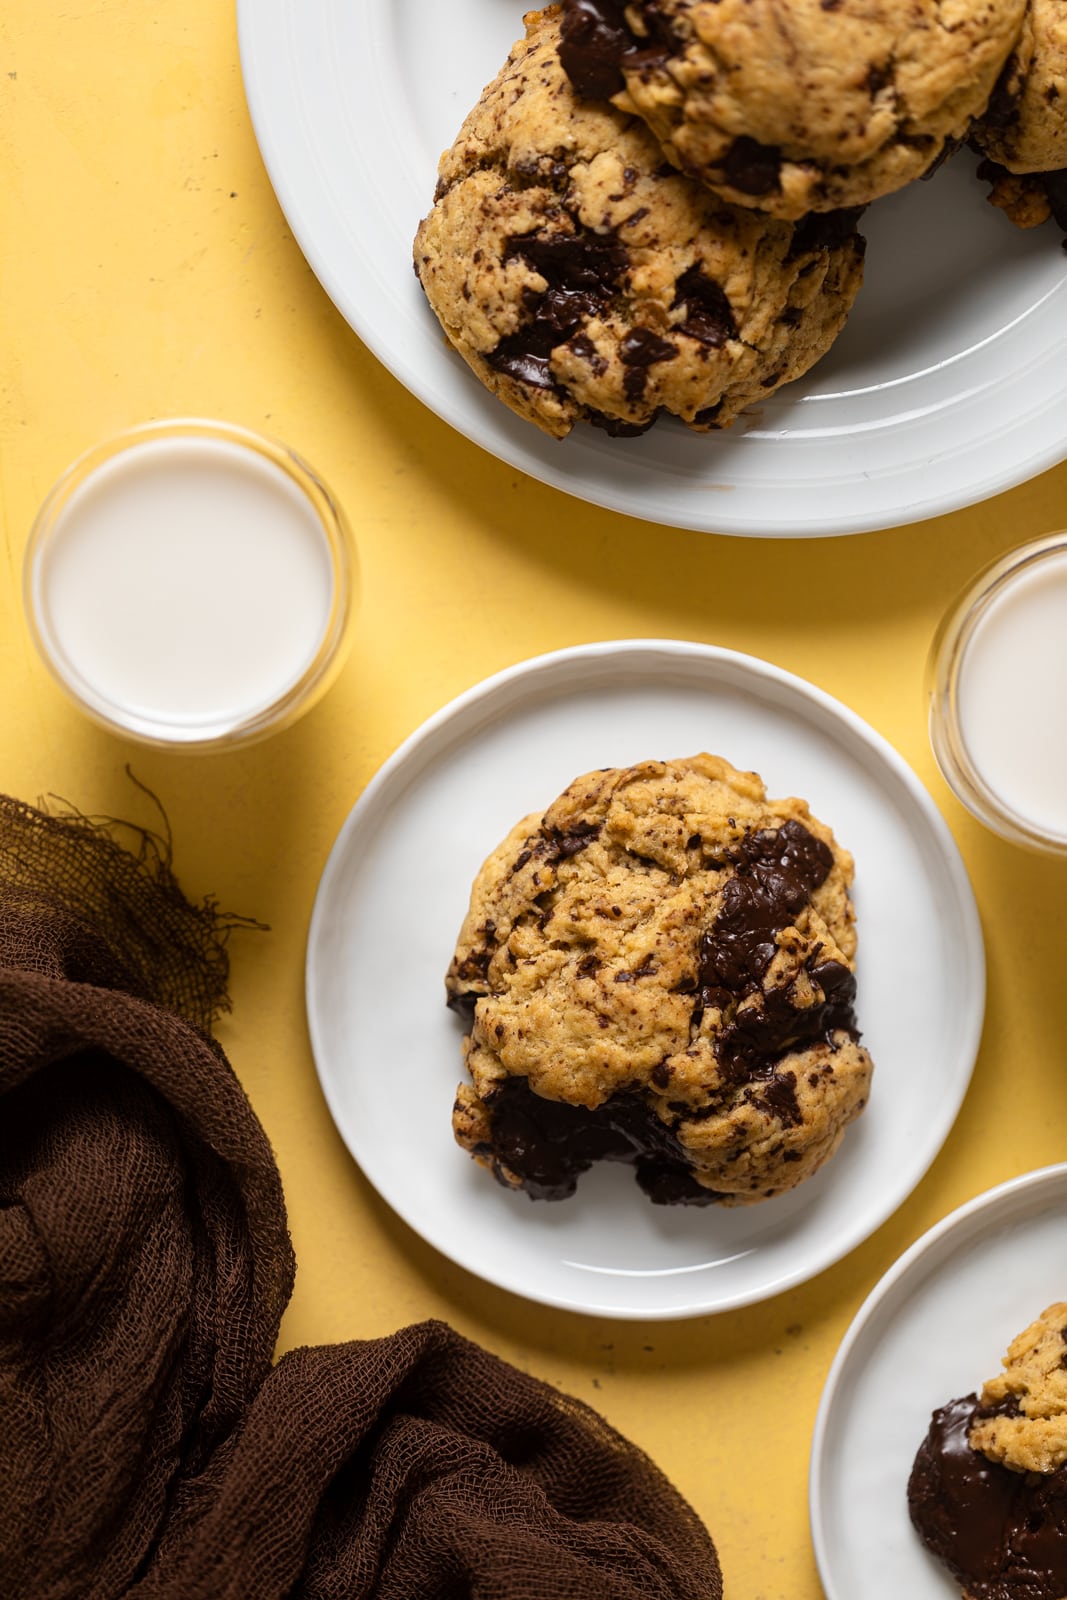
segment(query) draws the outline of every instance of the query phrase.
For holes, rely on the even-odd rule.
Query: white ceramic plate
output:
[[[953,1213],[919,1240],[884,1277],[855,1317],[828,1376],[814,1434],[810,1488],[812,1536],[826,1600],[958,1600],[959,1588],[919,1541],[910,1524],[905,1493],[912,1464],[935,1408],[973,1391],[998,1372],[1008,1343],[1050,1303],[1067,1297],[1067,1164],[1036,1171],[989,1191]]]
[[[885,1219],[925,1173],[955,1118],[977,1053],[984,1001],[983,948],[969,881],[947,829],[914,775],[878,735],[837,702],[779,668],[726,650],[675,641],[622,641],[567,650],[518,665],[471,690],[424,724],[381,769],[349,816],[326,864],[310,928],[307,970],[308,1023],[320,1079],[335,1122],[370,1182],[418,1234],[473,1273],[531,1299],[577,1310],[633,1318],[677,1317],[715,1311],[762,1299],[806,1279],[846,1253]],[[857,858],[860,947],[858,1017],[876,1066],[871,1105],[829,1165],[790,1196],[736,1210],[655,1207],[642,1195],[628,1168],[605,1164],[584,1175],[569,1202],[533,1202],[500,1186],[453,1143],[449,1116],[461,1066],[461,1023],[445,1008],[443,980],[479,865],[520,816],[547,804],[583,770],[702,750],[761,773],[772,796],[799,792]]]
[[[819,536],[897,525],[969,504],[1030,477],[1064,456],[1067,391],[1067,261],[1053,225],[1021,233],[988,205],[966,153],[937,175],[873,206],[863,224],[869,240],[867,281],[845,333],[812,375],[780,392],[727,434],[700,437],[662,421],[640,440],[612,440],[594,429],[579,429],[561,444],[511,415],[446,346],[411,271],[411,245],[418,221],[431,205],[438,158],[522,31],[518,0],[237,0],[242,68],[256,134],[274,188],[300,247],[340,311],[377,356],[409,390],[473,441],[532,476],[597,504],[669,525],[737,534]]]

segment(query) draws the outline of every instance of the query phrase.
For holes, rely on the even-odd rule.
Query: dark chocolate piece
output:
[[[865,252],[866,240],[855,231],[865,207],[854,207],[830,212],[809,212],[796,224],[789,251],[790,260],[811,251],[836,251],[851,243],[860,252]]]
[[[515,236],[509,243],[509,255],[521,257],[549,284],[543,294],[530,294],[526,307],[529,319],[517,332],[504,339],[485,357],[492,368],[535,388],[555,388],[550,359],[553,350],[581,332],[584,322],[597,314],[612,296],[627,264],[627,251],[613,234],[572,234]]]
[[[567,831],[557,830],[548,830],[546,836],[549,847],[546,853],[546,861],[552,865],[576,855],[601,833],[602,823],[593,823],[579,821]]]
[[[620,357],[627,369],[623,383],[624,391],[628,400],[635,402],[642,398],[647,385],[648,369],[652,364],[675,359],[678,353],[677,346],[645,327],[640,326],[629,329],[620,344]]]
[[[832,870],[832,851],[800,823],[790,819],[779,829],[747,834],[735,853],[736,871],[724,887],[721,910],[702,940],[693,1024],[696,1029],[705,1009],[712,1005],[726,1012],[738,1001],[762,991],[762,981],[776,953],[776,933],[791,924]],[[855,1040],[859,1037],[853,1008],[856,994],[855,978],[848,967],[837,961],[819,961],[817,950],[810,958],[806,969],[825,997],[814,1005],[798,1006],[790,986],[763,993],[760,1004],[738,1008],[717,1039],[717,1058],[735,1082],[772,1074],[774,1064],[786,1052],[843,1031]]]
[[[748,195],[760,198],[779,187],[782,159],[780,147],[762,144],[751,137],[743,135],[735,139],[727,152],[723,165],[723,177],[733,187]]]
[[[612,437],[637,437],[650,430],[660,416],[662,408],[656,408],[646,422],[634,423],[591,408],[586,414],[586,419],[592,426],[596,427]]]
[[[634,34],[627,21],[625,0],[563,0],[559,53],[560,62],[577,94],[584,99],[609,100],[624,87],[624,72],[663,65],[670,54],[682,48],[671,27],[654,5],[638,6],[648,33],[643,37]]]
[[[1017,116],[1022,86],[1018,71],[1019,63],[1014,53],[1009,58],[999,76],[980,120],[983,125],[999,130],[1006,129]]]
[[[713,348],[719,348],[730,339],[737,337],[737,327],[729,301],[721,285],[702,271],[698,266],[693,266],[680,276],[675,285],[674,306],[684,305],[687,317],[678,330]]]
[[[518,1176],[530,1198],[553,1200],[569,1198],[575,1191],[578,1177],[597,1161],[606,1160],[634,1164],[639,1185],[655,1203],[711,1204],[722,1197],[696,1183],[677,1136],[634,1095],[617,1094],[595,1111],[534,1095],[525,1079],[506,1079],[487,1102],[492,1124],[492,1150],[488,1153],[499,1178],[498,1162]]]

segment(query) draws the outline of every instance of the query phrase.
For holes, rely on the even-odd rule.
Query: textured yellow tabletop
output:
[[[999,1181],[1066,1156],[1061,976],[1067,956],[1067,866],[1033,858],[981,831],[946,793],[926,745],[922,683],[926,647],[942,609],[972,572],[1004,548],[1067,523],[1067,465],[984,505],[903,530],[826,541],[758,542],[648,527],[530,482],[459,437],[418,403],[373,359],[331,306],[296,247],[266,179],[244,104],[233,16],[219,0],[9,0],[0,22],[0,684],[0,784],[25,800],[59,795],[86,811],[158,821],[125,766],[166,805],[182,886],[271,925],[231,941],[233,1010],[220,1036],[274,1144],[285,1182],[299,1267],[296,1294],[283,1326],[284,1345],[380,1334],[411,1320],[438,1315],[522,1367],[589,1401],[653,1455],[706,1520],[720,1548],[729,1600],[816,1600],[820,1590],[808,1537],[806,1495],[809,1440],[824,1376],[854,1311],[897,1255],[948,1210]],[[378,1199],[345,1151],[318,1088],[303,1019],[303,947],[317,881],[336,831],[378,765],[429,713],[488,674],[536,653],[591,640],[652,635],[706,641],[765,657],[838,697],[884,734],[929,786],[964,852],[988,938],[990,993],[982,1054],[961,1116],[929,1175],[891,1220],[848,1258],[798,1290],[743,1311],[675,1323],[610,1323],[533,1306],[483,1284],[424,1246]],[[19,566],[34,511],[59,471],[93,441],[137,421],[177,414],[216,415],[283,438],[315,462],[349,511],[360,544],[363,596],[353,650],[340,682],[299,725],[269,742],[223,757],[181,757],[135,747],[92,726],[67,704],[36,659],[22,621]]]

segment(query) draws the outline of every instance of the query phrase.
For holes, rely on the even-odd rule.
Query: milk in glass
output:
[[[107,456],[44,513],[48,525],[33,549],[28,598],[39,644],[54,672],[89,710],[123,728],[163,742],[194,743],[219,739],[253,723],[289,696],[314,667],[337,620],[337,556],[317,506],[290,469],[221,430],[183,433],[164,429],[155,437],[151,431]]]
[[[1067,549],[1021,569],[988,598],[961,653],[958,672],[957,701],[960,737],[977,775],[1002,804],[1040,832],[1067,837]]]
[[[1057,533],[1010,551],[981,573],[948,611],[933,644],[928,670],[930,736],[941,771],[961,801],[984,823],[1010,840],[1067,855],[1067,533]]]

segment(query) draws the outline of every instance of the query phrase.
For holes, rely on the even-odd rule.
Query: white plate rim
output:
[[[522,660],[476,683],[432,714],[395,749],[369,781],[341,826],[322,871],[309,924],[306,947],[305,988],[306,1018],[317,1078],[336,1128],[367,1181],[413,1232],[441,1254],[497,1287],[558,1309],[639,1321],[673,1320],[731,1310],[769,1298],[810,1279],[842,1259],[887,1220],[925,1176],[950,1132],[970,1083],[984,1022],[985,990],[985,950],[977,908],[966,868],[948,826],[915,773],[888,741],[848,707],[808,681],[768,661],[718,646],[673,639],[638,638],[603,641],[565,648]],[[363,822],[408,763],[456,719],[505,695],[517,684],[583,662],[627,659],[699,660],[710,668],[724,664],[793,691],[843,727],[890,769],[920,813],[938,849],[954,893],[974,1001],[959,1030],[959,1060],[968,1064],[958,1073],[957,1094],[943,1098],[928,1121],[931,1133],[892,1199],[874,1217],[844,1231],[815,1266],[803,1265],[762,1287],[679,1308],[642,1309],[595,1306],[543,1290],[538,1292],[486,1272],[479,1262],[445,1246],[409,1214],[402,1191],[375,1175],[351,1136],[325,1066],[326,1048],[319,1025],[316,991],[318,956],[338,879],[351,844]]]
[[[1029,1191],[1035,1191],[1034,1201],[1046,1185],[1052,1192],[1067,1185],[1067,1162],[1046,1165],[1002,1182],[964,1202],[920,1236],[882,1276],[858,1309],[838,1347],[824,1384],[813,1432],[809,1466],[809,1523],[813,1549],[826,1600],[860,1600],[856,1595],[845,1595],[837,1585],[825,1522],[826,1510],[824,1479],[828,1434],[833,1423],[837,1392],[849,1371],[853,1352],[874,1316],[910,1276],[914,1269],[966,1225],[983,1214],[1010,1208],[1011,1204]]]
[[[409,359],[365,311],[359,283],[351,287],[320,217],[333,198],[296,77],[295,52],[285,46],[298,14],[298,0],[237,0],[238,43],[245,94],[256,140],[274,192],[306,260],[338,310],[380,362],[422,403],[472,442],[514,468],[569,495],[619,513],[694,531],[763,538],[837,537],[905,525],[957,511],[1013,488],[1058,464],[1065,457],[1064,437],[1055,420],[1063,401],[1063,388],[1044,396],[1024,420],[1012,419],[983,434],[979,444],[961,442],[968,430],[932,449],[921,448],[904,476],[898,466],[886,471],[901,484],[888,505],[872,492],[874,475],[864,471],[849,477],[851,498],[846,507],[830,510],[820,497],[823,480],[816,478],[793,485],[784,511],[759,510],[750,484],[729,484],[733,496],[705,492],[723,486],[703,483],[703,493],[665,509],[650,490],[645,504],[609,473],[597,475],[593,487],[551,455],[541,455],[525,440],[531,425],[500,421],[500,402],[461,401],[457,412],[449,395],[437,395],[427,376],[427,363]],[[372,19],[397,0],[369,0]],[[294,151],[292,128],[299,127],[305,146]],[[318,204],[308,203],[308,182],[318,187]],[[319,25],[330,34],[332,12],[325,10]],[[337,0],[310,0],[313,7],[329,7]],[[519,34],[521,8],[516,9],[514,33]],[[1024,374],[1012,371],[1016,390]],[[954,463],[942,482],[944,462]],[[957,403],[969,403],[964,391]],[[1013,447],[1001,446],[1011,435]]]

